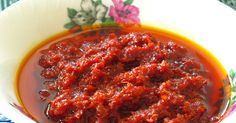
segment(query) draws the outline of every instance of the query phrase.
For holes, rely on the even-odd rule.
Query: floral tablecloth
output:
[[[2,11],[8,7],[12,4],[18,1],[19,0],[0,0],[0,11]],[[227,5],[236,10],[236,0],[218,0],[221,2]],[[0,123],[14,123],[14,122],[7,118],[2,115],[1,114],[0,112]],[[0,111],[1,113],[1,108]]]

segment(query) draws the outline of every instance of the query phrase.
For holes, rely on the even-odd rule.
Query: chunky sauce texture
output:
[[[210,62],[206,52],[204,52],[196,46],[187,44],[189,41],[183,38],[176,38],[173,34],[169,37],[163,32],[141,27],[136,29],[114,28],[107,28],[89,31],[71,35],[47,44],[41,47],[30,56],[23,66],[19,75],[19,91],[20,97],[26,109],[38,122],[59,123],[153,123],[205,123],[217,121],[225,105],[225,99],[219,101],[221,97],[225,97],[222,81],[225,75],[214,62]]]

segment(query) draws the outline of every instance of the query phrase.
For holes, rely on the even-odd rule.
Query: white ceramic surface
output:
[[[41,41],[52,35],[67,30],[62,26],[69,21],[67,14],[67,8],[71,8],[80,9],[81,0],[20,0],[20,1],[0,13],[0,106],[1,113],[2,113],[17,123],[34,123],[34,122],[11,105],[12,104],[20,105],[16,97],[14,90],[15,75],[18,66],[22,59],[27,53],[27,52]],[[134,0],[133,5],[137,6],[140,12],[139,16],[141,23],[153,26],[164,28],[188,37],[206,48],[218,58],[228,71],[232,69],[236,70],[236,59],[235,55],[236,37],[235,39],[236,31],[236,12],[232,9],[215,0],[144,0]],[[225,122],[231,122],[236,121],[236,113],[233,113]],[[101,0],[107,6],[113,5],[111,0]]]

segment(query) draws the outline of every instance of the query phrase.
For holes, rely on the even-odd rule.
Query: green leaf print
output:
[[[233,81],[235,77],[235,73],[234,70],[231,69],[229,73],[230,75],[231,80]]]
[[[77,25],[73,22],[68,22],[70,23],[66,23],[64,26],[65,28],[70,29],[76,26]]]
[[[70,19],[74,18],[77,13],[77,11],[76,10],[72,8],[68,8],[67,10],[68,16]]]
[[[131,5],[133,2],[133,0],[127,0],[123,3],[126,5]]]

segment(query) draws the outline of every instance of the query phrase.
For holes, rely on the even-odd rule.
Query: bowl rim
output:
[[[10,106],[9,105],[9,104],[4,103],[2,104],[5,108],[3,109],[10,109],[2,112],[2,113],[8,117],[16,121],[20,118],[21,119],[22,119],[21,116],[20,116],[18,111],[15,112],[15,109]],[[0,12],[0,19],[2,15],[3,16],[7,16],[8,12],[10,11],[14,11],[15,8],[19,6],[21,6],[25,3],[30,1],[25,0],[21,0],[17,2],[16,3],[9,7],[5,10]],[[236,82],[235,78],[235,71],[232,70],[234,69],[231,69],[230,73],[229,71],[230,82],[232,89],[236,87],[235,82],[236,84],[235,80]],[[236,97],[236,92],[233,93],[232,91],[232,95],[235,95],[231,98],[234,99],[232,98]],[[231,11],[232,10],[228,10],[232,8],[228,8],[227,11]],[[27,121],[27,122],[31,120],[29,119],[25,121]],[[223,6],[223,3],[222,5],[218,4],[220,5],[218,6]],[[188,36],[186,37],[190,37],[192,36]],[[164,26],[165,28],[167,27],[165,26]],[[233,73],[234,73],[234,75],[232,75]],[[25,117],[26,119],[28,118],[26,117]],[[236,101],[235,99],[234,101]],[[235,112],[234,114],[236,114]]]

